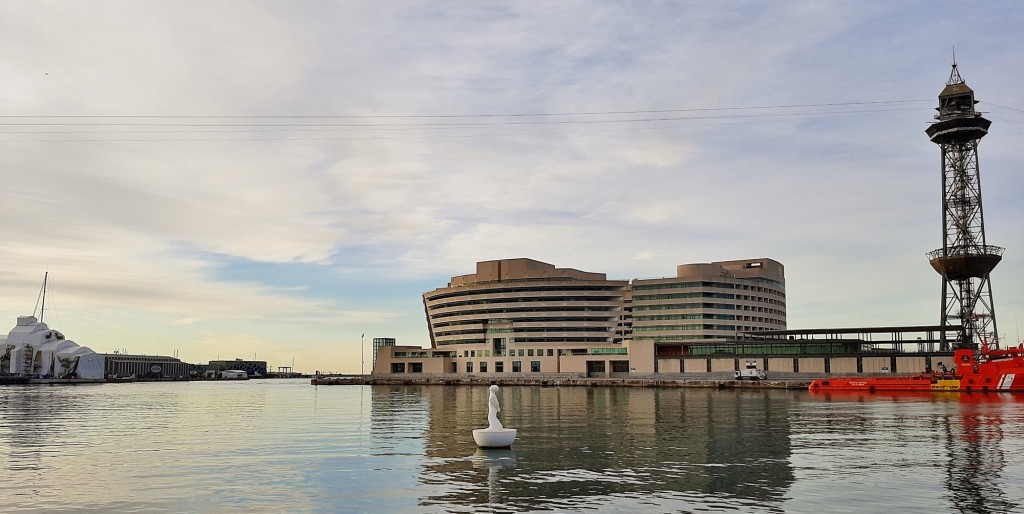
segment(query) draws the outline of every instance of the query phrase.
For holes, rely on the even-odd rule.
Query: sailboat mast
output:
[[[45,311],[46,289],[48,277],[48,270],[44,275],[44,281],[42,287],[42,294],[41,292],[42,297],[40,313],[39,322],[42,323],[44,317]]]

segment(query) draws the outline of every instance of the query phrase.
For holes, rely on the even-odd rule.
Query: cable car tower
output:
[[[996,321],[989,274],[1002,258],[1003,248],[986,244],[977,149],[979,140],[987,134],[991,122],[975,111],[974,93],[960,76],[954,56],[951,73],[945,87],[939,95],[936,121],[926,129],[927,136],[941,148],[943,229],[944,239],[942,247],[927,254],[931,265],[942,277],[942,297],[941,326],[960,326],[955,347],[976,349],[983,341],[998,347]],[[949,344],[943,331],[940,339],[942,350],[949,350]]]

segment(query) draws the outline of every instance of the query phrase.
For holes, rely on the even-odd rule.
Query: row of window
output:
[[[770,298],[753,296],[745,295],[736,295],[736,299],[739,300],[755,302],[766,303],[783,306],[785,305],[783,301],[775,300]]]
[[[435,310],[473,305],[524,303],[551,302],[583,302],[598,303],[602,302],[611,303],[620,303],[624,297],[620,296],[611,297],[605,296],[583,296],[579,297],[569,296],[550,295],[552,296],[535,296],[515,297],[499,296],[486,298],[470,299],[462,299],[441,303],[429,303],[430,308]]]
[[[686,288],[696,288],[709,289],[713,288],[722,289],[731,289],[748,291],[777,296],[784,297],[785,295],[781,290],[783,286],[776,282],[769,280],[766,282],[776,284],[779,289],[771,288],[727,283],[713,282],[682,282],[651,284],[633,285],[633,291],[645,291]]]
[[[690,293],[676,293],[666,294],[644,295],[637,295],[633,297],[634,301],[668,300],[674,299],[695,298],[707,298],[730,299],[735,299],[736,295],[729,293],[692,292]]]
[[[433,309],[428,312],[431,320],[450,317],[456,317],[473,315],[486,317],[496,314],[503,315],[512,314],[520,316],[525,313],[549,313],[571,314],[593,318],[599,318],[609,316],[617,316],[621,309],[617,303],[599,306],[587,306],[553,305],[545,307],[508,309],[503,307],[465,310],[453,310]],[[593,314],[580,314],[582,313],[595,313]]]
[[[635,316],[631,319],[636,322],[650,321],[671,320],[694,319],[709,319],[734,320],[738,317],[734,315],[718,314],[712,314],[706,313],[704,314],[684,314],[662,315]]]
[[[709,309],[732,310],[737,308],[734,304],[712,303],[677,303],[675,304],[638,305],[633,307],[633,311],[660,310],[675,310],[698,309]]]
[[[539,349],[528,348],[530,349],[517,348],[519,349],[509,349],[508,356],[515,356],[518,350],[518,356],[544,356],[546,351],[546,355],[550,357],[555,355],[555,348]],[[459,353],[458,357],[491,357],[491,350],[465,350],[457,353]],[[495,356],[505,356],[499,352],[495,352]]]
[[[611,341],[611,333],[610,334],[592,337],[546,337],[535,335],[531,335],[527,337],[519,337],[515,338],[515,342],[521,344],[538,343],[542,344],[559,343],[603,343]],[[453,345],[482,344],[486,343],[486,339],[480,338],[448,339],[439,337],[435,340],[437,345]]]
[[[709,282],[675,282],[673,283],[662,283],[652,284],[634,285],[632,289],[635,291],[680,288],[713,288],[734,289],[739,286],[731,283]]]
[[[550,286],[543,284],[538,284],[533,286],[523,287],[508,287],[480,288],[469,290],[461,289],[451,290],[433,295],[425,296],[428,302],[449,298],[476,295],[486,295],[520,293],[557,292],[604,292],[610,295],[620,294],[625,291],[625,286],[607,285],[590,286],[582,285],[566,285]],[[504,280],[501,282],[510,282],[510,280]]]
[[[521,335],[530,335],[560,334],[572,332],[588,332],[598,334],[605,334],[611,329],[611,325],[601,327],[556,327],[520,328],[516,329],[515,333]],[[477,329],[455,330],[442,330],[434,328],[434,335],[438,337],[450,336],[471,335],[479,334],[484,331]]]
[[[724,340],[729,340],[731,336],[699,335],[669,335],[667,336],[638,336],[634,339],[641,340],[659,342],[677,342],[685,340],[711,340],[715,339]]]
[[[634,332],[653,331],[689,330],[727,330],[732,331],[736,330],[736,325],[698,324],[688,324],[686,325],[662,325],[633,327]]]
[[[530,372],[541,372],[541,361],[530,361]],[[494,361],[494,372],[499,373],[504,372],[504,361]],[[522,371],[522,361],[512,361],[512,372],[517,373]],[[479,373],[488,373],[488,361],[479,361]],[[474,373],[474,362],[466,362],[466,373]]]

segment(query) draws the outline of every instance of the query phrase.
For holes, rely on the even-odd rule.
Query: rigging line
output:
[[[683,112],[694,112],[767,109],[779,109],[889,104],[924,102],[930,102],[934,100],[886,100],[884,101],[844,102],[763,106],[729,107],[647,110],[598,111],[499,114],[495,113],[473,114],[409,115],[270,115],[266,116],[252,115],[228,115],[224,116],[188,115],[0,115],[0,118],[150,118],[173,119],[319,119],[374,118],[443,118],[506,117],[610,115],[623,114],[649,114]]]
[[[982,101],[978,103],[980,103],[990,105],[997,107],[1015,111],[1024,113],[1024,109],[1020,109],[1012,107],[996,104],[991,102],[983,101]]]
[[[110,126],[149,127],[351,127],[388,129],[396,127],[484,127],[591,124],[632,123],[691,120],[785,117],[791,118],[804,116],[879,113],[920,110],[925,108],[897,108],[842,111],[825,111],[797,113],[779,113],[745,114],[718,116],[696,116],[649,118],[614,120],[533,121],[490,123],[422,123],[394,125],[343,123],[294,124],[284,123],[210,123],[205,124],[183,123],[131,123],[109,122],[75,123],[0,123],[0,126],[71,126],[75,127]]]
[[[249,133],[256,134],[285,132],[289,133],[358,132],[394,132],[398,131],[445,130],[450,131],[481,128],[492,129],[517,128],[523,125],[505,125],[495,124],[473,125],[460,125],[443,124],[438,126],[376,126],[358,127],[340,126],[334,129],[330,126],[302,125],[295,126],[281,125],[282,128],[272,128],[255,125],[250,129],[225,129],[197,130],[189,129],[184,130],[168,129],[134,130],[0,130],[0,135],[9,134],[80,134],[84,135],[105,134],[141,134],[194,133]],[[688,127],[696,128],[766,123],[789,121],[791,119],[770,119],[766,118],[734,120],[729,117],[714,117],[706,119],[725,121],[719,122],[702,123],[698,125],[675,125],[679,128]],[[839,117],[836,113],[818,113],[813,115],[808,115],[801,119],[808,120],[823,119]],[[867,111],[849,111],[841,114],[875,114]],[[611,129],[615,131],[626,130],[646,130],[640,127],[624,129]],[[675,121],[688,121],[694,118],[683,118]],[[660,127],[650,127],[656,129]]]
[[[456,139],[500,137],[578,135],[663,130],[701,129],[712,127],[760,124],[765,123],[780,123],[790,120],[774,119],[759,119],[740,122],[724,122],[696,125],[679,125],[647,127],[611,128],[600,130],[590,130],[535,132],[471,134],[417,135],[387,136],[328,137],[318,138],[289,138],[285,137],[267,138],[207,139],[51,139],[15,139],[6,140],[0,139],[0,143],[39,142],[247,142],[270,141],[330,141],[363,140]],[[835,118],[835,115],[823,115],[808,119],[815,120]],[[159,134],[165,131],[153,131],[149,132],[128,132],[139,134],[151,133]],[[91,132],[79,132],[85,136]],[[325,130],[322,132],[330,132],[333,130]],[[280,131],[265,131],[269,132],[282,132]],[[48,132],[37,132],[43,134]],[[105,132],[94,132],[100,134]]]
[[[1009,120],[996,117],[990,117],[990,119],[994,121],[998,121],[1011,124],[1013,125],[1024,126],[1024,122],[1013,120]]]

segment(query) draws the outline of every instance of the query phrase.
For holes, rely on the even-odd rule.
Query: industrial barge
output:
[[[968,348],[957,349],[954,354],[955,367],[948,369],[940,363],[939,369],[918,374],[880,377],[853,377],[821,379],[812,381],[808,388],[812,392],[851,391],[926,392],[954,391],[959,392],[1024,392],[1024,344],[1006,349],[990,349],[987,343],[982,345],[980,351]]]

